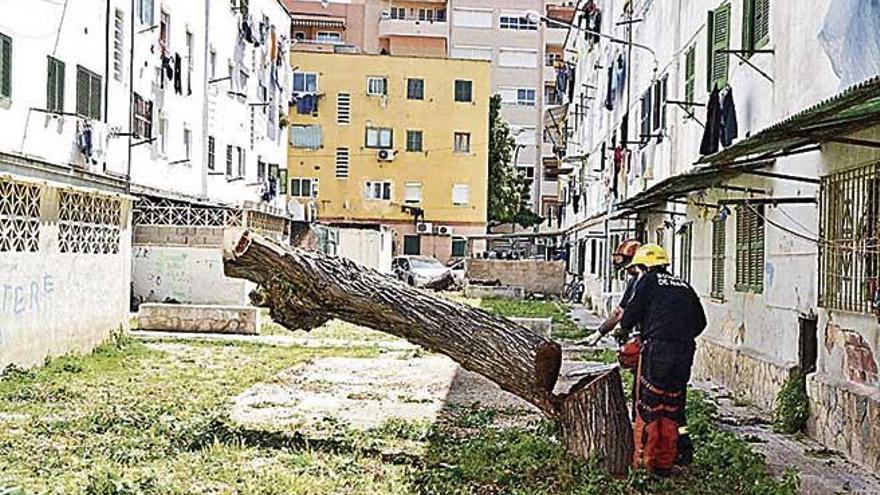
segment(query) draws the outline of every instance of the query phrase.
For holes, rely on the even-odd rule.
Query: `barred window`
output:
[[[724,278],[726,242],[726,216],[719,215],[713,220],[712,231],[712,253],[711,284],[710,297],[721,300],[724,299]]]
[[[0,252],[35,252],[39,250],[41,189],[39,186],[11,181],[0,178]]]
[[[742,292],[750,292],[761,293],[763,289],[764,251],[764,208],[760,205],[747,205],[738,206],[736,213],[736,240],[737,244],[736,261],[736,279],[735,290]]]
[[[866,166],[822,177],[820,193],[820,237],[822,241],[819,248],[819,305],[824,308],[867,313],[871,312],[876,306],[874,302],[878,289],[880,239],[878,234],[880,218],[880,161]]]

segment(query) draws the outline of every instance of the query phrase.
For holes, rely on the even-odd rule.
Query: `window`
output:
[[[471,133],[457,132],[454,135],[454,151],[457,153],[469,153],[470,149]]]
[[[649,88],[644,94],[640,100],[641,117],[640,124],[640,134],[638,140],[641,146],[647,146],[651,132],[652,93],[652,89]]]
[[[421,203],[422,199],[422,183],[405,183],[405,192],[404,203],[415,204]]]
[[[519,88],[521,89],[517,89],[517,105],[526,106],[535,106],[536,102],[536,89]]]
[[[712,226],[712,253],[711,276],[710,297],[720,300],[724,300],[724,292],[726,239],[726,216],[718,215],[713,219]]]
[[[770,31],[770,0],[743,0],[742,49],[749,51],[761,49],[768,44]],[[746,56],[751,55],[747,53]]]
[[[227,145],[226,152],[226,177],[233,177],[233,145]]]
[[[664,75],[662,78],[654,82],[653,106],[652,119],[652,130],[656,133],[665,128],[666,124],[666,108],[668,75]]]
[[[136,0],[137,4],[137,12],[138,18],[140,23],[147,26],[152,26],[154,22],[154,0]]]
[[[115,80],[120,82],[124,81],[124,14],[122,10],[116,8],[114,15],[113,48],[113,72]]]
[[[563,59],[562,53],[556,52],[549,52],[549,51],[545,53],[545,67],[555,67],[557,61],[561,62]]]
[[[696,45],[692,45],[687,51],[686,55],[685,70],[685,85],[684,94],[686,111],[692,115],[692,111],[695,94],[696,52]]]
[[[498,64],[503,67],[526,68],[538,68],[538,52],[535,50],[506,48],[501,48],[499,51]]]
[[[159,155],[163,157],[167,156],[168,140],[168,124],[167,119],[164,115],[160,115],[158,121],[159,128],[158,129],[159,136],[158,137],[158,151]]]
[[[294,32],[294,40],[301,42],[306,40],[306,34],[305,32],[297,31],[298,32]]]
[[[348,93],[337,93],[337,125],[346,125],[350,124],[351,118],[351,95]]]
[[[46,109],[51,112],[63,112],[64,106],[64,89],[65,63],[50,56],[46,58],[48,59],[47,75],[47,105]]]
[[[209,79],[214,80],[216,77],[216,69],[217,55],[216,50],[212,48],[209,54],[209,75],[210,73]]]
[[[714,11],[710,11],[708,15],[707,31],[708,35],[707,80],[708,88],[710,92],[716,87],[720,89],[727,84],[729,61],[729,54],[716,52],[729,49],[730,25],[730,14],[731,8],[730,4],[725,4]]]
[[[530,19],[526,15],[512,14],[504,14],[500,16],[500,29],[525,30],[537,30],[538,26],[536,22]]]
[[[820,187],[820,237],[827,242],[819,243],[819,306],[829,309],[867,313],[876,311],[875,295],[880,274],[880,256],[876,253],[880,242],[880,170],[880,161],[822,177]]]
[[[292,125],[290,133],[291,146],[295,148],[317,150],[323,146],[322,139],[322,134],[320,125]]]
[[[242,147],[237,147],[238,164],[237,177],[244,177],[246,170],[246,150]]]
[[[290,191],[289,195],[293,197],[308,198],[312,198],[317,197],[318,189],[317,191],[318,183],[318,179],[308,178],[292,178],[290,181]]]
[[[186,160],[191,160],[192,154],[192,133],[190,129],[184,126],[183,135],[184,151],[184,155]]]
[[[390,18],[397,20],[402,20],[406,19],[406,9],[403,7],[391,7],[390,12]]]
[[[76,114],[96,120],[100,119],[102,102],[101,103],[102,87],[102,81],[100,76],[78,65],[77,72],[77,99]]]
[[[134,133],[136,137],[143,139],[152,139],[152,128],[153,102],[144,99],[136,93],[134,95]]]
[[[0,33],[0,99],[11,99],[12,65],[12,40],[7,36]]]
[[[388,149],[393,147],[393,130],[390,128],[380,128],[368,127],[366,130],[366,140],[365,145],[367,148],[382,149]]]
[[[316,33],[315,41],[321,43],[338,44],[342,44],[342,38],[341,33],[337,32],[322,32],[320,31]]]
[[[411,152],[419,152],[423,151],[423,132],[418,130],[408,130],[407,132],[406,151]]]
[[[680,251],[679,275],[681,279],[690,283],[691,277],[691,266],[693,238],[693,228],[691,223],[685,223],[679,231]]]
[[[491,29],[493,26],[493,13],[491,9],[480,9],[458,8],[453,8],[453,22],[456,27]]]
[[[404,235],[404,255],[420,255],[420,237],[417,235]]]
[[[335,161],[335,177],[338,179],[346,179],[349,177],[350,159],[350,148],[340,147],[336,148]]]
[[[557,105],[561,104],[560,98],[555,86],[545,85],[544,98],[546,105]]]
[[[317,73],[295,72],[293,74],[293,91],[297,93],[314,93],[318,91],[318,77]]]
[[[472,81],[460,80],[456,80],[454,84],[454,100],[457,102],[473,102],[473,85]]]
[[[367,82],[367,94],[370,96],[387,96],[387,77],[368,77]]]
[[[760,293],[763,289],[764,254],[764,233],[763,206],[743,205],[736,209],[736,290],[742,292],[751,292]]]
[[[383,200],[390,201],[392,194],[392,185],[390,181],[367,181],[365,184],[365,199],[372,200]]]
[[[433,22],[435,18],[435,13],[434,9],[430,9],[420,8],[418,12],[418,20],[423,21]]]
[[[457,237],[452,239],[451,256],[457,258],[462,258],[466,256],[467,244],[467,240],[468,239],[464,238]]]
[[[159,36],[159,42],[163,52],[169,52],[170,22],[170,16],[167,12],[161,11],[160,13]]]
[[[208,136],[207,155],[207,166],[208,170],[215,170],[216,162],[215,138],[212,136]]]
[[[453,205],[458,206],[465,206],[469,204],[469,185],[457,184],[453,186],[452,197],[452,201]]]
[[[481,60],[491,61],[492,57],[492,47],[472,46],[455,46],[450,51],[450,58],[460,59]]]
[[[424,100],[424,79],[407,79],[407,99],[414,100]]]
[[[267,176],[267,164],[261,160],[258,156],[257,169],[257,180],[264,180]]]
[[[186,53],[187,58],[186,62],[187,72],[187,90],[188,94],[191,94],[192,82],[192,76],[194,64],[194,51],[193,36],[191,32],[187,31],[185,38]]]

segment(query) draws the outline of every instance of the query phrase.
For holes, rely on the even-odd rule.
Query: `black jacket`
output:
[[[625,308],[621,323],[623,329],[629,331],[638,324],[642,338],[647,341],[653,340],[672,341],[690,343],[703,331],[707,323],[703,307],[698,296],[690,285],[661,268],[649,271],[640,278],[633,295]]]

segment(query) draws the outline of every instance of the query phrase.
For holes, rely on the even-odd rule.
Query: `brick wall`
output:
[[[518,287],[523,287],[526,292],[561,295],[565,280],[565,263],[560,261],[526,260],[490,260],[468,259],[466,278],[481,280],[500,280],[502,285]]]

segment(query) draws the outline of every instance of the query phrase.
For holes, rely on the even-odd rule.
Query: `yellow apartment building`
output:
[[[486,232],[488,180],[488,107],[490,95],[490,63],[483,61],[356,54],[293,52],[295,102],[290,107],[290,140],[287,183],[282,188],[291,206],[324,223],[343,225],[386,225],[394,231],[394,254],[420,254],[434,256],[442,261],[465,254],[464,236]]]

